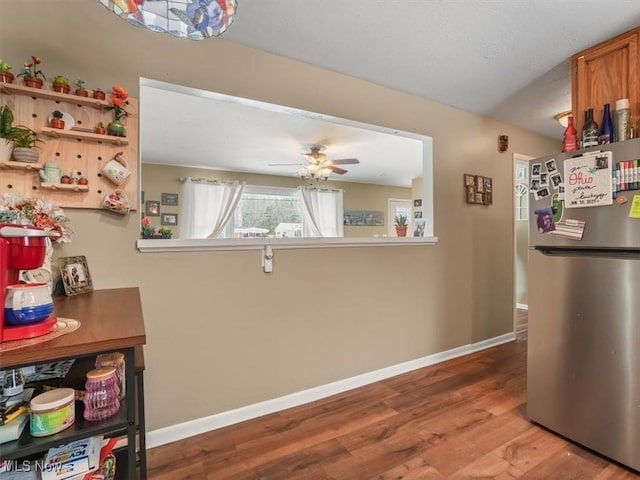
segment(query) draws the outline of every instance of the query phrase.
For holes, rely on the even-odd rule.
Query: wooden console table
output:
[[[77,359],[96,356],[101,353],[119,351],[125,353],[126,371],[126,398],[116,416],[103,422],[85,422],[80,412],[76,412],[76,424],[69,428],[52,436],[36,438],[31,436],[27,427],[18,440],[0,445],[1,459],[15,459],[43,452],[56,445],[100,434],[113,436],[127,432],[127,453],[125,465],[118,464],[116,478],[136,479],[136,430],[139,430],[140,479],[146,479],[145,425],[144,418],[144,387],[143,383],[144,359],[142,349],[146,339],[141,302],[138,288],[121,288],[94,291],[74,296],[54,298],[54,316],[75,319],[82,323],[78,330],[43,343],[5,352],[0,355],[0,370],[68,359]],[[136,423],[136,408],[139,417]],[[126,474],[122,469],[126,465]]]

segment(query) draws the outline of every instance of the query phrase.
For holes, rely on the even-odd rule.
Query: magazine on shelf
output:
[[[45,457],[42,470],[42,480],[64,480],[83,475],[97,468],[99,459],[100,450],[102,446],[103,436],[99,435],[62,445],[49,449]]]

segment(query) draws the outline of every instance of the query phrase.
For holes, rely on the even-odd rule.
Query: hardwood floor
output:
[[[325,399],[149,450],[149,480],[197,479],[218,480],[401,480],[460,479],[623,480],[640,478],[637,474],[614,463],[528,421],[526,417],[526,332],[518,335],[516,341],[470,355],[411,372]]]

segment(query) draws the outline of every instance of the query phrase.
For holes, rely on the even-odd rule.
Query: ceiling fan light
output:
[[[320,176],[321,174],[322,178],[326,180],[331,175],[332,171],[330,168],[322,168],[320,171]]]
[[[307,169],[311,175],[316,175],[321,168],[319,165],[314,164],[307,166]]]
[[[300,176],[302,178],[309,176],[309,172],[306,167],[301,167],[298,171],[298,176]]]

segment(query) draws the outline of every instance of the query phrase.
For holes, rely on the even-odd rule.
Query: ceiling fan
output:
[[[335,165],[360,164],[358,158],[347,158],[343,159],[327,160],[325,154],[321,152],[327,148],[321,145],[311,145],[308,147],[310,151],[302,154],[306,161],[302,164],[298,163],[292,164],[268,164],[271,166],[296,165],[302,165],[297,172],[298,176],[304,179],[327,180],[332,173],[343,175],[349,171]]]

